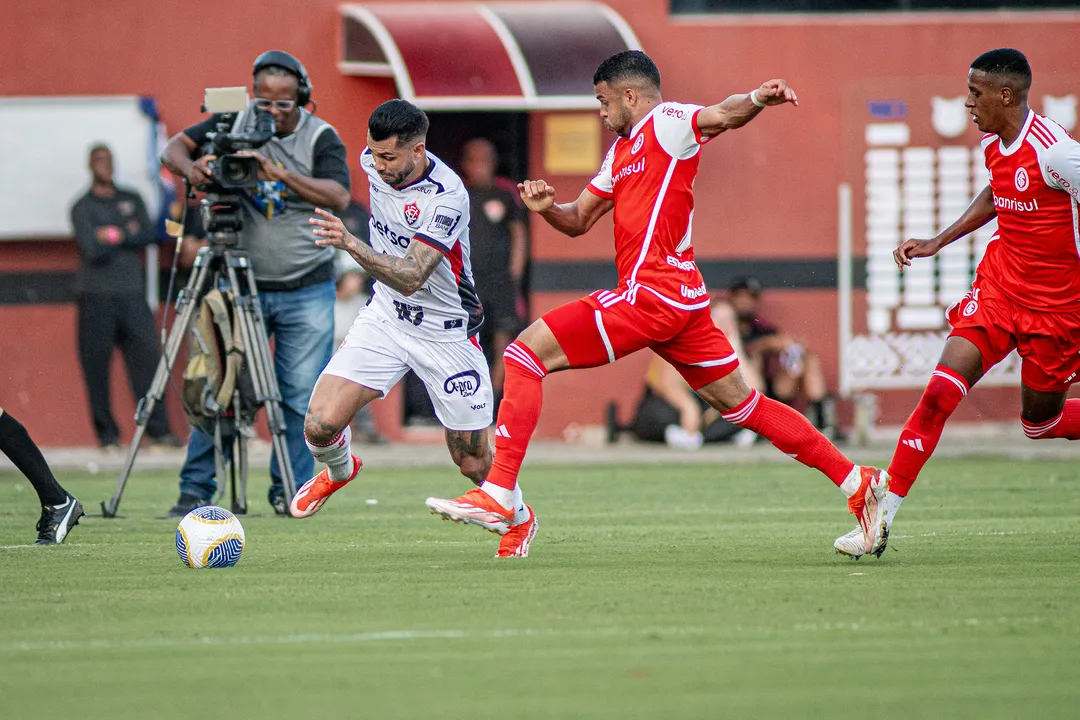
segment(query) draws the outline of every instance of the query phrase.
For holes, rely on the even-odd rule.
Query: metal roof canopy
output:
[[[641,47],[629,24],[612,8],[597,2],[474,3],[394,3],[343,4],[340,8],[342,23],[340,72],[350,75],[369,77],[394,77],[400,96],[427,110],[466,110],[597,109],[591,78],[596,67],[611,54]]]

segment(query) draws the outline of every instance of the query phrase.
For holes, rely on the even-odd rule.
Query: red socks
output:
[[[728,421],[749,429],[771,441],[779,450],[791,456],[803,464],[821,471],[836,485],[840,486],[853,468],[853,464],[801,414],[784,404],[770,399],[754,389],[745,401],[722,415]]]
[[[890,475],[889,491],[900,496],[906,496],[919,473],[935,449],[946,422],[969,390],[968,382],[958,373],[940,364],[935,370],[918,404],[904,425],[888,471]]]
[[[1068,399],[1065,403],[1062,413],[1050,420],[1042,423],[1033,424],[1021,419],[1021,424],[1026,435],[1032,439],[1039,439],[1062,438],[1073,440],[1080,439],[1080,399]]]
[[[522,343],[516,341],[508,345],[503,356],[505,369],[504,392],[496,423],[494,462],[486,480],[508,490],[513,490],[531,437],[535,430],[541,412],[543,395],[542,384],[546,371],[537,356]]]

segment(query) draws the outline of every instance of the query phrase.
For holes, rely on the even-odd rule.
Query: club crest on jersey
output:
[[[631,150],[631,153],[634,154],[638,153],[641,149],[644,143],[644,134],[639,134],[634,143]]]
[[[1018,192],[1023,192],[1027,190],[1029,186],[1029,177],[1027,172],[1023,166],[1017,168],[1014,178],[1014,183],[1015,187]]]
[[[420,217],[420,208],[414,201],[405,205],[403,209],[405,219],[408,225],[412,226],[416,224]]]

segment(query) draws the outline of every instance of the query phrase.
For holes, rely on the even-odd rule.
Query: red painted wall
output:
[[[1080,35],[1080,14],[1017,14],[670,19],[666,0],[609,0],[627,19],[663,72],[665,97],[689,102],[710,103],[779,75],[798,90],[802,107],[771,110],[746,128],[719,139],[706,149],[698,182],[695,240],[698,258],[835,258],[837,184],[844,180],[861,182],[845,164],[844,111],[851,94],[881,82],[927,78],[937,89],[943,78],[963,95],[965,69],[975,56],[988,48],[1009,45],[1025,50],[1035,69],[1037,83],[1062,76],[1080,80],[1073,39]],[[1,2],[0,95],[152,94],[171,133],[198,120],[203,87],[250,83],[250,62],[262,51],[275,46],[299,55],[311,73],[320,115],[336,126],[354,158],[362,146],[367,112],[394,93],[392,81],[345,77],[336,70],[339,19],[336,2],[174,0],[143,4],[106,0],[91,4]],[[93,442],[75,349],[73,307],[0,307],[0,402],[26,418],[43,443],[76,444]],[[550,378],[540,432],[554,436],[572,421],[599,423],[605,403],[615,397],[626,408],[637,399],[644,356],[611,367]],[[809,338],[830,369],[836,366],[836,298],[831,291],[774,291],[766,299],[768,315],[795,334]],[[571,241],[534,222],[533,250],[538,259],[610,259],[610,225],[604,221],[586,237]],[[0,269],[68,269],[76,262],[72,244],[0,244]],[[543,175],[542,116],[536,113],[531,124],[531,169]],[[1016,398],[991,392],[982,416],[1012,417]],[[548,177],[564,198],[576,195],[588,177]],[[885,420],[901,420],[914,401],[908,392],[885,406]],[[534,299],[534,311],[541,312],[569,298],[549,294]],[[366,188],[353,188],[359,198],[366,201]]]

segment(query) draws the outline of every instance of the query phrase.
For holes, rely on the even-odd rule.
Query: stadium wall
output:
[[[1071,42],[1080,32],[1080,13],[1029,13],[669,17],[664,0],[611,0],[663,71],[665,97],[688,102],[709,103],[779,75],[799,91],[801,107],[772,110],[746,128],[716,141],[706,149],[700,172],[694,237],[698,260],[715,263],[714,286],[731,275],[724,268],[751,269],[768,285],[786,278],[765,295],[767,316],[820,353],[835,388],[837,360],[837,296],[828,270],[836,260],[836,187],[843,181],[862,183],[860,159],[866,97],[907,95],[911,124],[928,123],[930,96],[963,96],[965,68],[979,52],[1007,44],[1027,52],[1039,83],[1075,88],[1080,77]],[[320,115],[337,127],[354,160],[364,143],[364,122],[372,107],[395,94],[392,80],[348,77],[337,71],[339,26],[338,2],[165,0],[149,5],[107,0],[93,4],[3,2],[4,29],[0,44],[0,95],[85,95],[136,94],[153,96],[170,133],[198,120],[203,87],[250,83],[250,62],[260,52],[274,46],[298,54],[312,74]],[[93,444],[93,439],[75,345],[75,312],[66,287],[77,261],[73,241],[0,242],[0,403],[20,415],[44,444]],[[606,402],[615,398],[626,416],[638,398],[647,357],[641,355],[616,366],[551,377],[539,434],[556,437],[571,423],[600,423]],[[569,241],[539,222],[532,225],[537,282],[534,315],[584,293],[594,263],[611,263],[610,221],[604,220],[586,237]],[[1008,419],[1017,413],[1016,391],[985,390],[974,393],[958,417]],[[530,117],[530,175],[544,176],[544,113]],[[880,421],[899,423],[917,399],[917,391],[887,392]],[[588,176],[547,176],[564,199],[577,195]],[[134,404],[118,373],[113,377],[119,420]],[[51,158],[43,148],[42,161],[85,164],[85,157]],[[354,195],[366,202],[366,188],[354,186]],[[9,180],[30,168],[3,171]],[[22,292],[24,285],[37,288],[35,297]],[[977,144],[974,128],[963,137]],[[177,427],[182,415],[171,407]],[[384,411],[388,423],[398,413]]]

